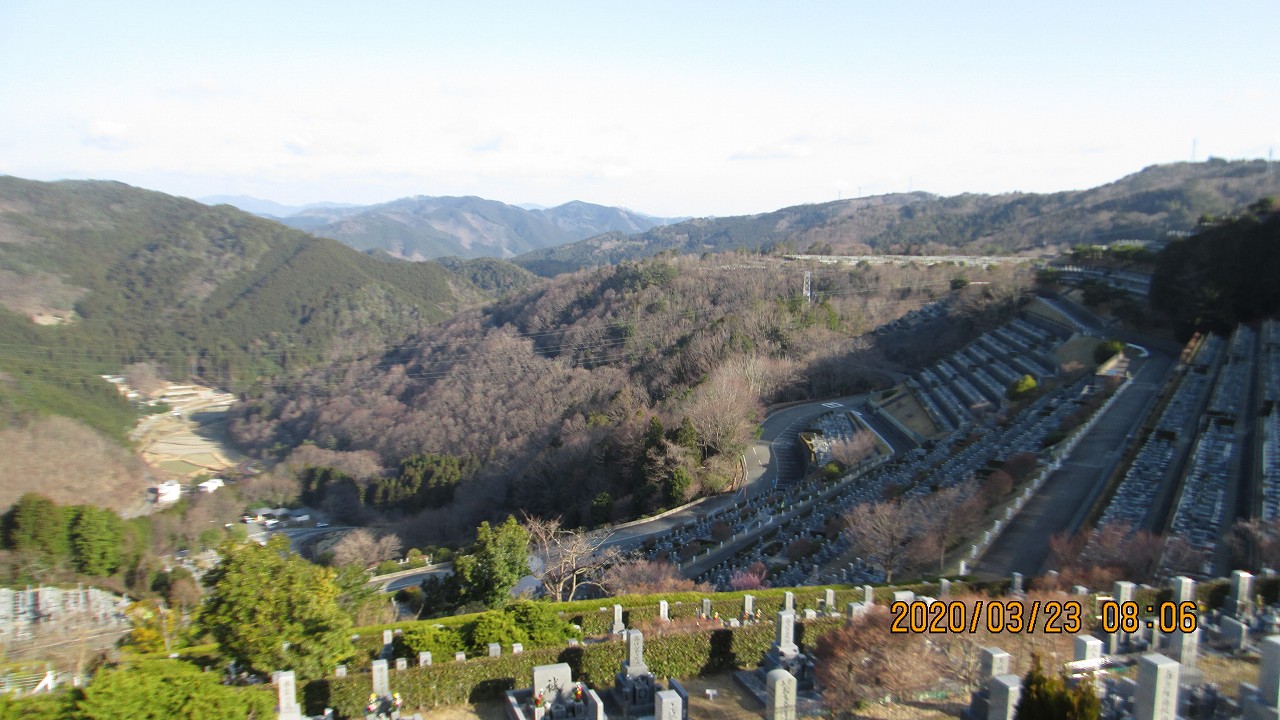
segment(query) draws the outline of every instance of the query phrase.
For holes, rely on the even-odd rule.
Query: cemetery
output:
[[[1200,582],[1180,576],[1159,587],[1120,581],[1107,588],[1049,592],[1036,588],[1043,580],[1015,576],[999,582],[975,583],[949,579],[915,586],[800,588],[698,596],[695,592],[626,598],[617,606],[593,607],[590,600],[564,603],[566,619],[583,620],[585,640],[558,647],[535,648],[446,662],[410,658],[393,630],[381,638],[396,657],[370,661],[367,672],[340,672],[326,680],[330,706],[342,717],[362,717],[372,691],[388,707],[398,697],[406,708],[421,709],[501,699],[507,718],[692,718],[686,681],[711,673],[730,673],[764,718],[824,715],[819,657],[813,655],[814,644],[822,634],[860,620],[869,611],[897,600],[946,603],[984,596],[1015,602],[1027,592],[1077,600],[1090,610],[1081,634],[1062,637],[1072,650],[1046,673],[1064,673],[1069,684],[1091,682],[1100,700],[1103,719],[1274,717],[1280,703],[1280,577],[1272,574],[1256,577],[1238,570],[1231,578]],[[977,669],[963,702],[963,717],[1012,719],[1030,661],[1017,636],[986,636],[992,644],[974,650]],[[1162,633],[1143,624],[1137,633],[1104,632],[1094,613],[1109,601],[1146,605],[1167,602],[1194,602],[1201,608],[1194,631]],[[1249,663],[1257,657],[1257,670],[1238,690],[1202,673],[1203,661]],[[690,620],[700,622],[691,631],[652,635],[637,628]],[[614,621],[621,615],[630,626],[615,634]],[[1020,649],[1012,653],[998,646],[1002,640]]]

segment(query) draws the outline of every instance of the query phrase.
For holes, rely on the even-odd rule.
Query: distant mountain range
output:
[[[361,251],[382,250],[398,258],[421,260],[451,256],[464,258],[509,257],[539,249],[552,247],[610,232],[636,234],[682,219],[659,218],[623,209],[573,201],[550,209],[533,205],[517,206],[476,197],[410,197],[368,207],[325,203],[306,206],[288,206],[245,196],[215,196],[200,199],[209,204],[226,203],[317,235],[333,238]]]
[[[1280,168],[1269,168],[1266,161],[1210,161],[1152,166],[1117,181],[1088,190],[1040,194],[1015,193],[998,195],[964,194],[946,198],[922,192],[889,195],[791,207],[757,215],[698,219],[652,228],[641,233],[613,232],[572,243],[532,251],[512,260],[538,274],[548,276],[585,267],[604,265],[673,251],[681,254],[746,250],[752,251],[783,250],[821,254],[859,254],[882,253],[931,254],[955,252],[998,254],[1124,239],[1159,239],[1171,231],[1190,231],[1201,216],[1237,212],[1261,197],[1280,194]]]
[[[322,202],[303,205],[285,205],[272,201],[245,195],[216,195],[197,198],[197,201],[207,205],[216,205],[225,204],[234,206],[246,212],[275,219],[287,217],[307,210],[324,208],[326,209],[355,207],[354,204],[330,202]]]

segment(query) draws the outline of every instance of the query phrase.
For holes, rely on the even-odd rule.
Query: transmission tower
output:
[[[803,290],[804,296],[807,302],[811,303],[812,301],[811,271],[805,271],[804,276],[804,283]]]

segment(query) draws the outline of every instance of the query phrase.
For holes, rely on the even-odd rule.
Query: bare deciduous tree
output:
[[[1231,540],[1232,551],[1237,562],[1255,570],[1265,567],[1272,568],[1280,567],[1280,521],[1273,520],[1269,522],[1258,518],[1245,521],[1239,521],[1234,525]]]
[[[673,563],[660,561],[635,560],[637,561],[617,563],[606,571],[604,581],[606,591],[613,595],[695,591],[708,589],[706,586],[681,577]]]
[[[528,534],[533,574],[542,584],[548,596],[558,601],[572,600],[580,588],[592,586],[602,587],[604,569],[618,561],[619,554],[616,548],[603,548],[607,533],[591,533],[581,530],[563,530],[558,519],[541,519],[525,514],[523,523]]]
[[[819,638],[815,650],[818,679],[822,685],[824,702],[831,710],[849,712],[870,702],[879,702],[887,697],[902,698],[930,689],[937,684],[947,670],[947,658],[933,647],[928,636],[909,633],[891,633],[892,614],[885,608],[876,605],[855,622],[828,632]]]
[[[932,548],[926,537],[928,528],[921,504],[918,500],[905,499],[857,505],[844,515],[845,534],[854,550],[884,573],[886,582],[892,583],[895,574],[915,566],[924,558],[932,555]]]
[[[870,432],[860,431],[849,438],[833,442],[831,446],[831,457],[846,468],[852,468],[870,456],[874,452],[876,445],[875,437]]]
[[[131,364],[125,367],[124,374],[127,384],[143,395],[151,396],[157,393],[168,385],[163,371],[155,362],[145,361]]]
[[[921,512],[932,543],[936,546],[939,562],[939,573],[944,568],[946,552],[957,542],[974,534],[982,521],[985,505],[974,482],[967,482],[939,490],[921,500]]]
[[[384,560],[394,557],[400,551],[401,543],[397,535],[389,534],[377,539],[369,530],[361,528],[347,533],[334,546],[334,563],[338,565],[354,564],[363,567],[368,567]]]

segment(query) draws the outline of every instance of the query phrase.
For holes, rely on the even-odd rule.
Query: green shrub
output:
[[[513,643],[529,643],[529,638],[527,634],[517,623],[513,615],[500,611],[492,611],[481,614],[475,623],[471,631],[469,646],[473,654],[479,656],[487,654],[489,644],[496,643],[505,648],[509,649]]]
[[[551,604],[528,601],[521,601],[507,607],[505,611],[512,616],[517,626],[526,633],[529,644],[535,647],[544,647],[564,644],[568,639],[579,635],[569,622],[562,619]]]
[[[421,652],[431,652],[434,659],[452,658],[456,652],[463,650],[463,643],[462,636],[457,629],[448,627],[437,627],[427,624],[423,624],[405,630],[400,637],[402,645],[409,650],[414,658]]]

